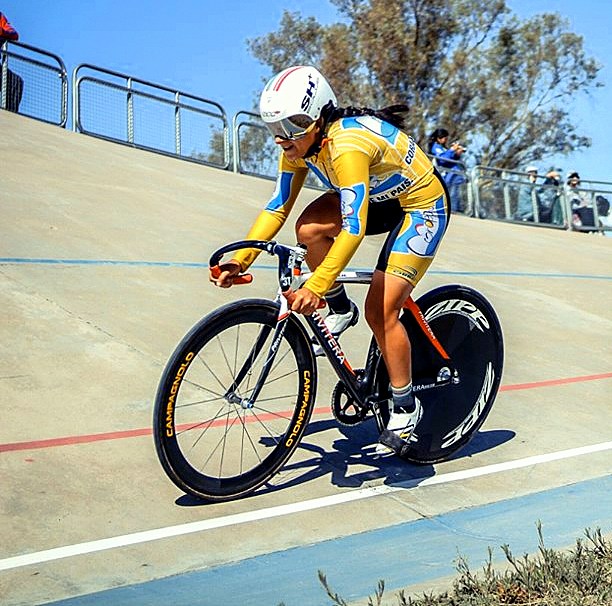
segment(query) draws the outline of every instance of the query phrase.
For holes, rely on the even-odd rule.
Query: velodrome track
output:
[[[235,604],[304,606],[329,603],[315,575],[320,568],[343,598],[362,604],[382,577],[390,594],[399,587],[423,590],[443,586],[458,555],[466,555],[475,569],[486,560],[488,545],[501,561],[500,545],[508,542],[517,554],[536,551],[538,519],[548,546],[569,546],[591,525],[612,533],[612,239],[454,216],[439,255],[418,292],[450,281],[467,283],[481,290],[493,303],[505,328],[506,360],[502,388],[489,419],[467,449],[451,461],[427,467],[410,466],[392,458],[376,458],[369,446],[376,438],[371,422],[349,430],[334,423],[328,405],[334,381],[322,363],[316,413],[302,447],[272,487],[245,499],[223,504],[203,504],[183,496],[166,478],[157,461],[150,432],[152,402],[163,364],[180,338],[201,316],[234,297],[271,295],[273,273],[261,266],[252,285],[226,291],[209,286],[204,265],[213,248],[241,237],[272,189],[272,182],[234,174],[104,142],[0,111],[0,210],[0,299],[4,316],[0,328],[1,423],[0,428],[0,604]],[[342,338],[352,360],[362,359],[368,332],[363,321]],[[350,266],[370,268],[381,240],[366,239]],[[279,240],[293,242],[291,228],[284,228]],[[301,205],[317,194],[306,191]]]

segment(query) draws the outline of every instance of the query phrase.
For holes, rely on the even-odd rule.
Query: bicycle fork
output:
[[[291,312],[287,296],[282,295],[291,292],[292,283],[300,278],[301,272],[301,267],[305,254],[305,247],[299,246],[290,250],[282,250],[275,252],[283,262],[279,263],[279,280],[280,288],[276,300],[280,306],[271,342],[267,352],[267,356],[254,387],[248,397],[244,398],[239,395],[237,391],[240,384],[250,372],[256,360],[260,354],[272,330],[271,326],[263,326],[250,352],[241,368],[237,374],[233,382],[224,395],[225,399],[229,402],[240,406],[244,409],[249,409],[253,407],[264,385],[273,366]]]
[[[264,346],[272,330],[272,326],[263,326],[258,335],[244,363],[238,372],[233,382],[223,396],[230,403],[239,405],[244,409],[249,409],[253,407],[264,385],[273,366],[285,329],[290,312],[287,307],[286,299],[282,298],[285,302],[283,312],[283,305],[281,301],[281,308],[271,341],[267,351],[267,356],[255,384],[248,397],[241,397],[237,391],[240,384],[251,371]]]

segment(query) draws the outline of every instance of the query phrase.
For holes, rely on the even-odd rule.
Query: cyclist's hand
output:
[[[209,275],[209,280],[217,286],[224,288],[228,288],[232,286],[235,278],[241,273],[241,267],[239,263],[235,261],[228,261],[228,262],[220,265],[219,268],[221,272],[217,278],[213,277],[212,272]]]
[[[306,315],[311,315],[320,305],[321,298],[305,287],[299,289],[294,293],[290,302],[290,306],[292,311]]]

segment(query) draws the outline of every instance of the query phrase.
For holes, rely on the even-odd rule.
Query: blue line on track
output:
[[[480,570],[487,560],[487,547],[493,548],[493,562],[505,561],[500,545],[508,544],[516,558],[538,550],[537,522],[541,520],[545,546],[549,548],[571,547],[587,528],[612,532],[612,474],[567,486],[380,529],[268,554],[233,563],[122,588],[117,588],[85,596],[54,602],[54,606],[167,606],[217,606],[230,603],[245,606],[275,606],[283,602],[288,606],[318,606],[330,603],[316,575],[319,569],[325,573],[333,590],[348,601],[363,599],[374,592],[379,579],[385,579],[387,601],[392,599],[394,589],[432,581],[455,574],[454,560],[460,555],[467,560],[473,572]]]
[[[0,264],[30,264],[53,265],[89,265],[93,266],[100,265],[133,266],[137,267],[142,266],[175,267],[208,267],[208,264],[200,262],[174,262],[152,261],[107,260],[101,259],[52,259],[4,258],[0,258]]]
[[[201,262],[180,262],[146,261],[113,260],[97,259],[54,259],[44,258],[40,259],[18,258],[0,258],[0,265],[79,265],[100,266],[157,267],[184,268],[208,268],[208,264]],[[518,272],[500,271],[454,271],[429,269],[428,273],[434,275],[463,276],[490,276],[523,277],[601,280],[612,280],[612,275],[597,275],[562,273]],[[266,265],[253,265],[253,270],[276,270],[276,266]],[[372,268],[347,268],[348,271],[368,271]]]

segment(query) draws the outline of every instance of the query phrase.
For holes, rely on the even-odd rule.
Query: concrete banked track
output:
[[[417,293],[447,282],[463,282],[481,290],[497,309],[505,332],[506,360],[501,390],[489,419],[466,450],[448,462],[422,468],[372,454],[376,434],[372,422],[351,429],[337,425],[328,409],[334,382],[326,363],[321,361],[316,413],[302,447],[272,486],[248,498],[224,504],[202,504],[181,494],[161,471],[151,437],[152,402],[163,365],[181,336],[204,314],[235,297],[272,295],[275,288],[271,260],[259,259],[253,285],[224,290],[210,286],[205,264],[212,250],[242,236],[272,191],[274,183],[104,142],[0,111],[0,225],[0,376],[1,386],[0,463],[2,534],[0,545],[0,603],[8,605],[59,602],[66,604],[326,604],[316,571],[324,570],[333,588],[346,599],[361,604],[382,578],[390,591],[403,587],[422,590],[445,586],[458,554],[467,554],[475,568],[485,561],[489,545],[501,561],[500,544],[509,543],[518,554],[537,547],[536,521],[541,519],[548,546],[570,546],[588,525],[611,533],[612,421],[612,239],[453,216],[441,250]],[[363,320],[342,337],[354,363],[363,359],[369,333]],[[371,268],[382,240],[376,237],[364,241],[350,267]],[[292,227],[287,225],[278,239],[293,244]],[[300,207],[316,196],[314,191],[303,192]],[[350,291],[361,304],[363,287]]]

